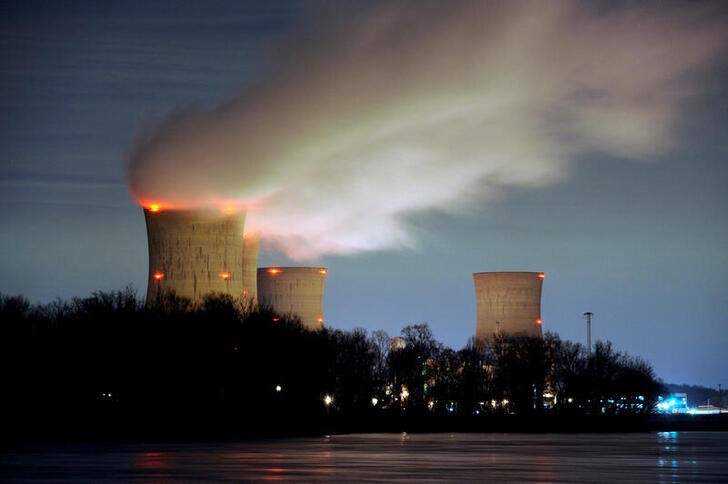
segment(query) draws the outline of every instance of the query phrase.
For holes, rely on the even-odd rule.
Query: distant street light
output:
[[[275,391],[277,392],[281,392],[282,390],[282,389],[281,385],[276,385],[275,387]]]
[[[324,402],[327,407],[331,405],[333,401],[333,397],[330,395],[325,395],[323,399]]]

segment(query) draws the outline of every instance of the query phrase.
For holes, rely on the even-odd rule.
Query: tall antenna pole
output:
[[[587,342],[588,354],[591,355],[591,319],[594,314],[595,313],[590,312],[586,312],[582,315],[586,317],[587,325]]]
[[[722,387],[720,383],[718,384],[719,396],[719,405],[721,410],[722,410],[723,406]]]

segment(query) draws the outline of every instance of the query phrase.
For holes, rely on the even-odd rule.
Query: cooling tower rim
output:
[[[501,275],[499,274],[508,275],[520,274],[527,275],[533,275],[538,276],[545,273],[542,271],[488,271],[484,272],[477,272],[473,273],[473,276],[484,275]]]
[[[268,266],[266,267],[261,267],[257,268],[257,272],[266,271],[270,269],[291,270],[313,270],[317,271],[324,270],[328,270],[328,267],[316,266]]]
[[[153,210],[147,207],[141,207],[144,216],[147,221],[166,221],[166,223],[177,221],[181,223],[194,223],[219,222],[227,220],[232,220],[244,223],[247,214],[245,210],[240,210],[229,212],[219,209],[210,209],[206,208],[198,209],[161,208],[157,210]]]

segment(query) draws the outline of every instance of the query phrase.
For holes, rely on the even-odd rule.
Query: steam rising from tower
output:
[[[515,336],[542,337],[541,302],[542,285],[545,274],[537,272],[482,272],[473,274],[477,306],[476,341],[484,341],[496,335]]]
[[[213,109],[181,109],[156,126],[140,131],[131,149],[128,175],[133,196],[145,206],[151,199],[181,209],[198,209],[232,201],[248,207],[248,217],[267,240],[298,260],[329,253],[347,253],[413,244],[405,217],[421,210],[461,211],[475,208],[507,187],[537,187],[555,183],[568,176],[572,164],[586,154],[599,153],[609,157],[649,159],[665,152],[674,143],[678,104],[699,85],[694,74],[728,46],[726,15],[706,4],[624,2],[612,5],[575,1],[480,1],[476,2],[377,2],[373,8],[339,6],[310,17],[314,23],[266,52],[271,75],[255,87]]]
[[[160,210],[157,206],[144,209],[148,235],[149,257],[149,276],[147,294],[147,304],[152,303],[160,296],[172,291],[179,296],[187,297],[196,303],[207,294],[214,292],[228,294],[237,298],[242,294],[245,278],[243,271],[243,234],[245,213],[226,213],[203,211]]]

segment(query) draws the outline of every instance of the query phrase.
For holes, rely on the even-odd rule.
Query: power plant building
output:
[[[223,293],[238,297],[243,294],[244,284],[249,284],[243,274],[244,231],[245,213],[230,213],[209,211],[165,210],[153,206],[144,210],[148,236],[149,256],[149,274],[147,294],[147,304],[153,303],[159,296],[171,292],[198,302],[208,293]]]
[[[477,319],[475,337],[477,341],[484,341],[498,335],[515,336],[542,337],[541,302],[541,297],[544,274],[540,272],[482,272],[473,274],[477,309]]]
[[[264,267],[257,270],[258,299],[260,304],[269,306],[275,311],[281,314],[299,316],[304,327],[310,330],[317,330],[323,327],[324,322],[323,313],[323,298],[327,269],[316,267]]]

